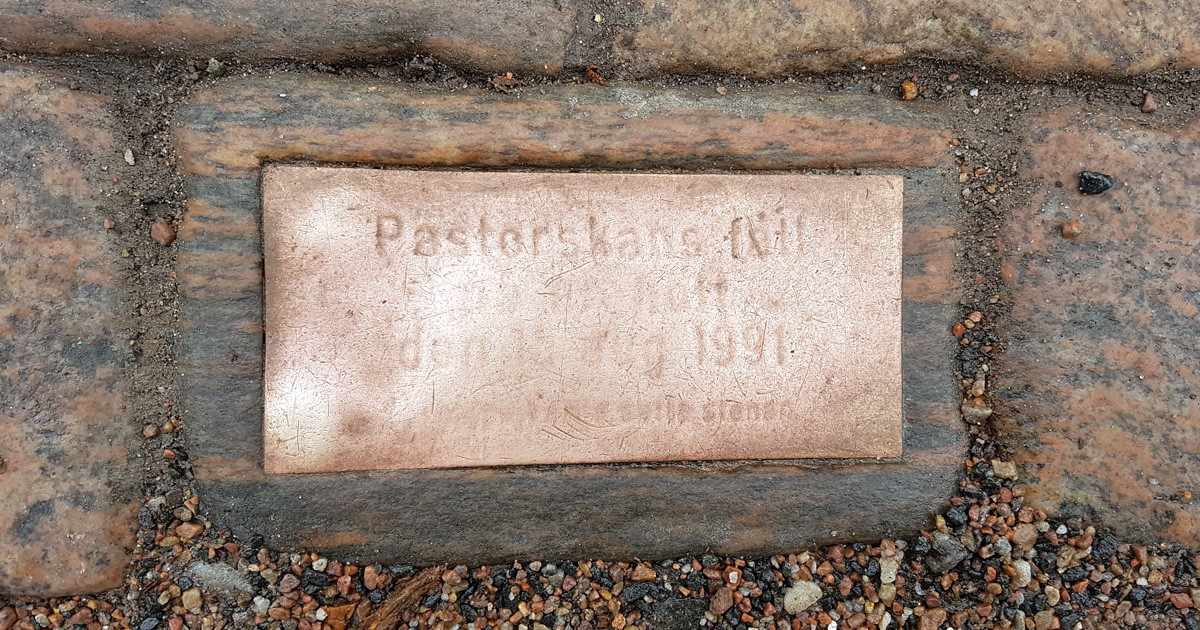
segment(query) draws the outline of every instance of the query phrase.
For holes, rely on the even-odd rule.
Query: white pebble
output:
[[[785,610],[789,613],[795,615],[805,610],[817,602],[822,596],[821,586],[814,582],[808,581],[797,581],[785,594]]]
[[[131,149],[126,149],[124,153],[124,158],[127,163],[132,166],[135,165],[135,160],[134,155]]]
[[[976,88],[970,91],[970,96],[973,97],[978,97],[979,95],[979,90],[980,89]]]
[[[880,580],[881,584],[891,584],[895,582],[900,565],[899,561],[894,557],[885,557],[880,559]]]

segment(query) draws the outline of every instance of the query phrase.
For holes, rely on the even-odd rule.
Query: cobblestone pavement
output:
[[[355,10],[314,0],[277,13],[235,0],[162,4],[56,1],[0,4],[0,340],[0,629],[297,630],[484,630],[947,628],[1196,628],[1196,461],[1200,456],[1193,322],[1199,309],[1200,54],[1196,9],[1163,1],[1122,6],[1092,0],[1019,9],[909,0],[814,6],[746,0],[730,3],[479,2],[456,6],[364,2]],[[639,480],[638,493],[604,484],[605,468],[570,474],[594,478],[582,494],[542,493],[506,472],[464,513],[455,493],[388,494],[302,484],[266,493],[254,423],[228,432],[211,417],[254,418],[260,365],[261,255],[256,248],[256,185],[259,164],[273,161],[392,166],[900,173],[922,202],[905,205],[905,319],[908,463],[876,485],[850,467],[816,489],[795,485],[810,471],[760,469],[742,486],[727,468],[688,465],[620,470],[628,479],[710,478],[715,489],[679,497]],[[196,364],[222,367],[207,408],[197,397]],[[413,531],[395,531],[422,498],[442,512]],[[645,531],[645,554],[613,535],[616,523]],[[211,336],[190,305],[199,299],[228,330]],[[817,521],[824,531],[805,538],[790,533]],[[436,528],[440,546],[413,547]],[[488,543],[450,549],[456,536]]]

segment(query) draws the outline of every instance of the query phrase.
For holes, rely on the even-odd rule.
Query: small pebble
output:
[[[787,612],[794,615],[804,611],[817,602],[822,596],[822,590],[819,584],[809,581],[797,581],[785,592],[784,605]]]
[[[202,598],[200,588],[191,588],[182,593],[181,599],[183,607],[189,611],[194,613],[198,612],[202,604]]]
[[[1109,175],[1101,173],[1089,171],[1082,171],[1079,175],[1079,189],[1082,193],[1093,195],[1102,193],[1108,190],[1115,184],[1115,180]]]
[[[900,566],[899,560],[894,557],[884,557],[879,560],[880,566],[880,582],[883,584],[892,584],[895,582]]]
[[[991,416],[993,412],[992,409],[986,406],[972,402],[968,402],[961,405],[960,409],[965,419],[968,423],[977,425],[981,424]]]
[[[198,523],[192,522],[186,522],[188,523],[183,523],[176,528],[176,532],[179,537],[185,540],[189,540],[201,534],[204,530],[204,526]]]
[[[1063,238],[1071,239],[1076,238],[1082,234],[1083,228],[1082,224],[1077,221],[1073,221],[1067,223],[1062,226],[1061,234]]]
[[[907,81],[901,84],[901,92],[903,100],[910,101],[915,100],[918,94],[918,89],[915,83],[911,81]]]
[[[1147,91],[1141,106],[1141,111],[1144,113],[1155,113],[1158,109],[1158,105],[1151,92]]]
[[[998,478],[1015,480],[1018,476],[1016,464],[1013,462],[993,459],[991,464],[994,475]]]
[[[176,236],[175,230],[167,220],[163,218],[159,218],[152,224],[151,231],[151,238],[160,245],[164,246],[168,246],[175,240]]]

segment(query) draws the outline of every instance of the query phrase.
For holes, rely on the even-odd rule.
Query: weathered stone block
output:
[[[0,550],[0,593],[41,596],[92,592],[120,585],[133,543],[135,505],[126,485],[126,453],[134,434],[121,414],[123,398],[119,372],[116,272],[101,215],[97,160],[117,160],[104,97],[69,89],[47,74],[25,67],[0,66],[0,144],[0,285]]]
[[[1011,340],[998,379],[999,419],[1014,437],[1015,455],[1033,489],[1030,502],[1062,515],[1082,515],[1137,539],[1200,544],[1200,508],[1189,497],[1200,485],[1200,383],[1196,317],[1200,307],[1200,205],[1200,125],[1194,120],[1161,132],[1148,128],[1140,117],[1062,108],[1038,119],[1027,134],[1024,170],[1037,184],[1028,201],[1011,217],[1003,245],[1007,253],[1002,273],[1013,291],[1014,311],[1005,335]],[[1088,195],[1079,191],[1079,174],[1086,170],[1112,175],[1118,185],[1100,194]],[[1078,221],[1077,235],[1065,239],[1064,225]]]
[[[196,96],[177,121],[177,140],[190,199],[178,242],[183,325],[180,355],[192,459],[205,502],[217,523],[241,534],[262,533],[271,545],[320,549],[352,558],[488,562],[526,556],[561,557],[634,553],[656,558],[701,549],[754,553],[917,531],[952,493],[965,443],[953,373],[954,343],[947,331],[957,314],[959,290],[953,271],[956,172],[947,156],[948,134],[939,128],[937,111],[873,97],[848,97],[769,87],[723,98],[705,89],[646,90],[585,85],[547,88],[544,96],[442,91],[292,75],[268,80],[231,81]],[[782,170],[847,167],[904,175],[903,329],[904,455],[897,460],[789,461],[612,466],[560,466],[268,475],[263,471],[263,285],[260,178],[263,164],[300,162],[388,166],[587,169]]]
[[[417,54],[430,55],[452,64],[485,71],[553,74],[561,70],[574,13],[562,10],[559,3],[548,0],[476,0],[438,4],[416,0],[370,0],[348,3],[337,0],[306,0],[285,5],[268,5],[250,0],[186,0],[148,3],[137,0],[37,0],[30,2],[0,1],[0,48],[23,52],[58,54],[74,52],[127,54],[153,54],[243,60],[296,59],[334,62],[404,57]]]
[[[862,64],[885,64],[931,58],[995,68],[1037,78],[1059,73],[1136,76],[1160,69],[1200,67],[1200,9],[1193,3],[1151,0],[1120,8],[1105,0],[1026,4],[920,0],[785,2],[778,0],[645,0],[607,5],[571,0],[476,0],[461,2],[303,0],[279,11],[248,0],[178,0],[150,3],[133,0],[9,0],[0,2],[0,48],[29,53],[159,54],[253,60],[370,61],[426,54],[470,71],[554,74],[566,67],[617,66],[639,74],[712,72],[767,77],[789,72],[855,69]]]
[[[613,16],[602,28],[611,34],[615,58],[641,72],[720,72],[766,76],[795,71],[825,71],[924,58],[957,61],[1002,69],[1026,76],[1042,77],[1056,72],[1130,76],[1170,67],[1200,68],[1200,48],[1194,34],[1200,26],[1200,7],[1163,0],[1144,1],[1134,10],[1118,9],[1104,0],[1063,3],[983,3],[966,0],[871,0],[867,2],[781,2],[773,0],[644,0],[624,16]]]

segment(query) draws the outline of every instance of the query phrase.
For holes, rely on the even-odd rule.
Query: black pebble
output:
[[[414,574],[415,570],[413,566],[409,565],[392,565],[387,568],[389,573],[398,578],[405,578]]]
[[[1118,553],[1119,542],[1115,537],[1109,536],[1103,536],[1094,541],[1092,547],[1092,556],[1100,560],[1107,560]]]
[[[155,515],[149,506],[143,505],[139,510],[137,517],[139,525],[143,528],[148,529],[154,528],[156,524]]]
[[[329,579],[328,575],[322,572],[311,569],[305,569],[301,581],[303,586],[307,587],[312,586],[323,588],[328,585]]]
[[[651,593],[655,590],[653,582],[642,582],[640,583],[634,583],[628,586],[623,589],[620,596],[624,601],[629,602],[638,600]]]
[[[157,617],[149,617],[144,619],[139,626],[139,630],[153,630],[159,625],[160,621]]]
[[[1087,570],[1081,566],[1077,566],[1068,569],[1061,574],[1064,582],[1073,584],[1082,580],[1087,576]]]
[[[1110,176],[1105,174],[1088,171],[1082,171],[1079,176],[1079,188],[1082,193],[1095,195],[1102,193],[1110,188],[1115,184],[1115,180]]]
[[[867,577],[873,577],[879,574],[880,570],[879,562],[875,558],[870,558],[866,567],[862,574]]]
[[[955,506],[946,512],[945,517],[948,522],[955,526],[962,526],[969,522],[968,508],[965,504],[963,505]]]

